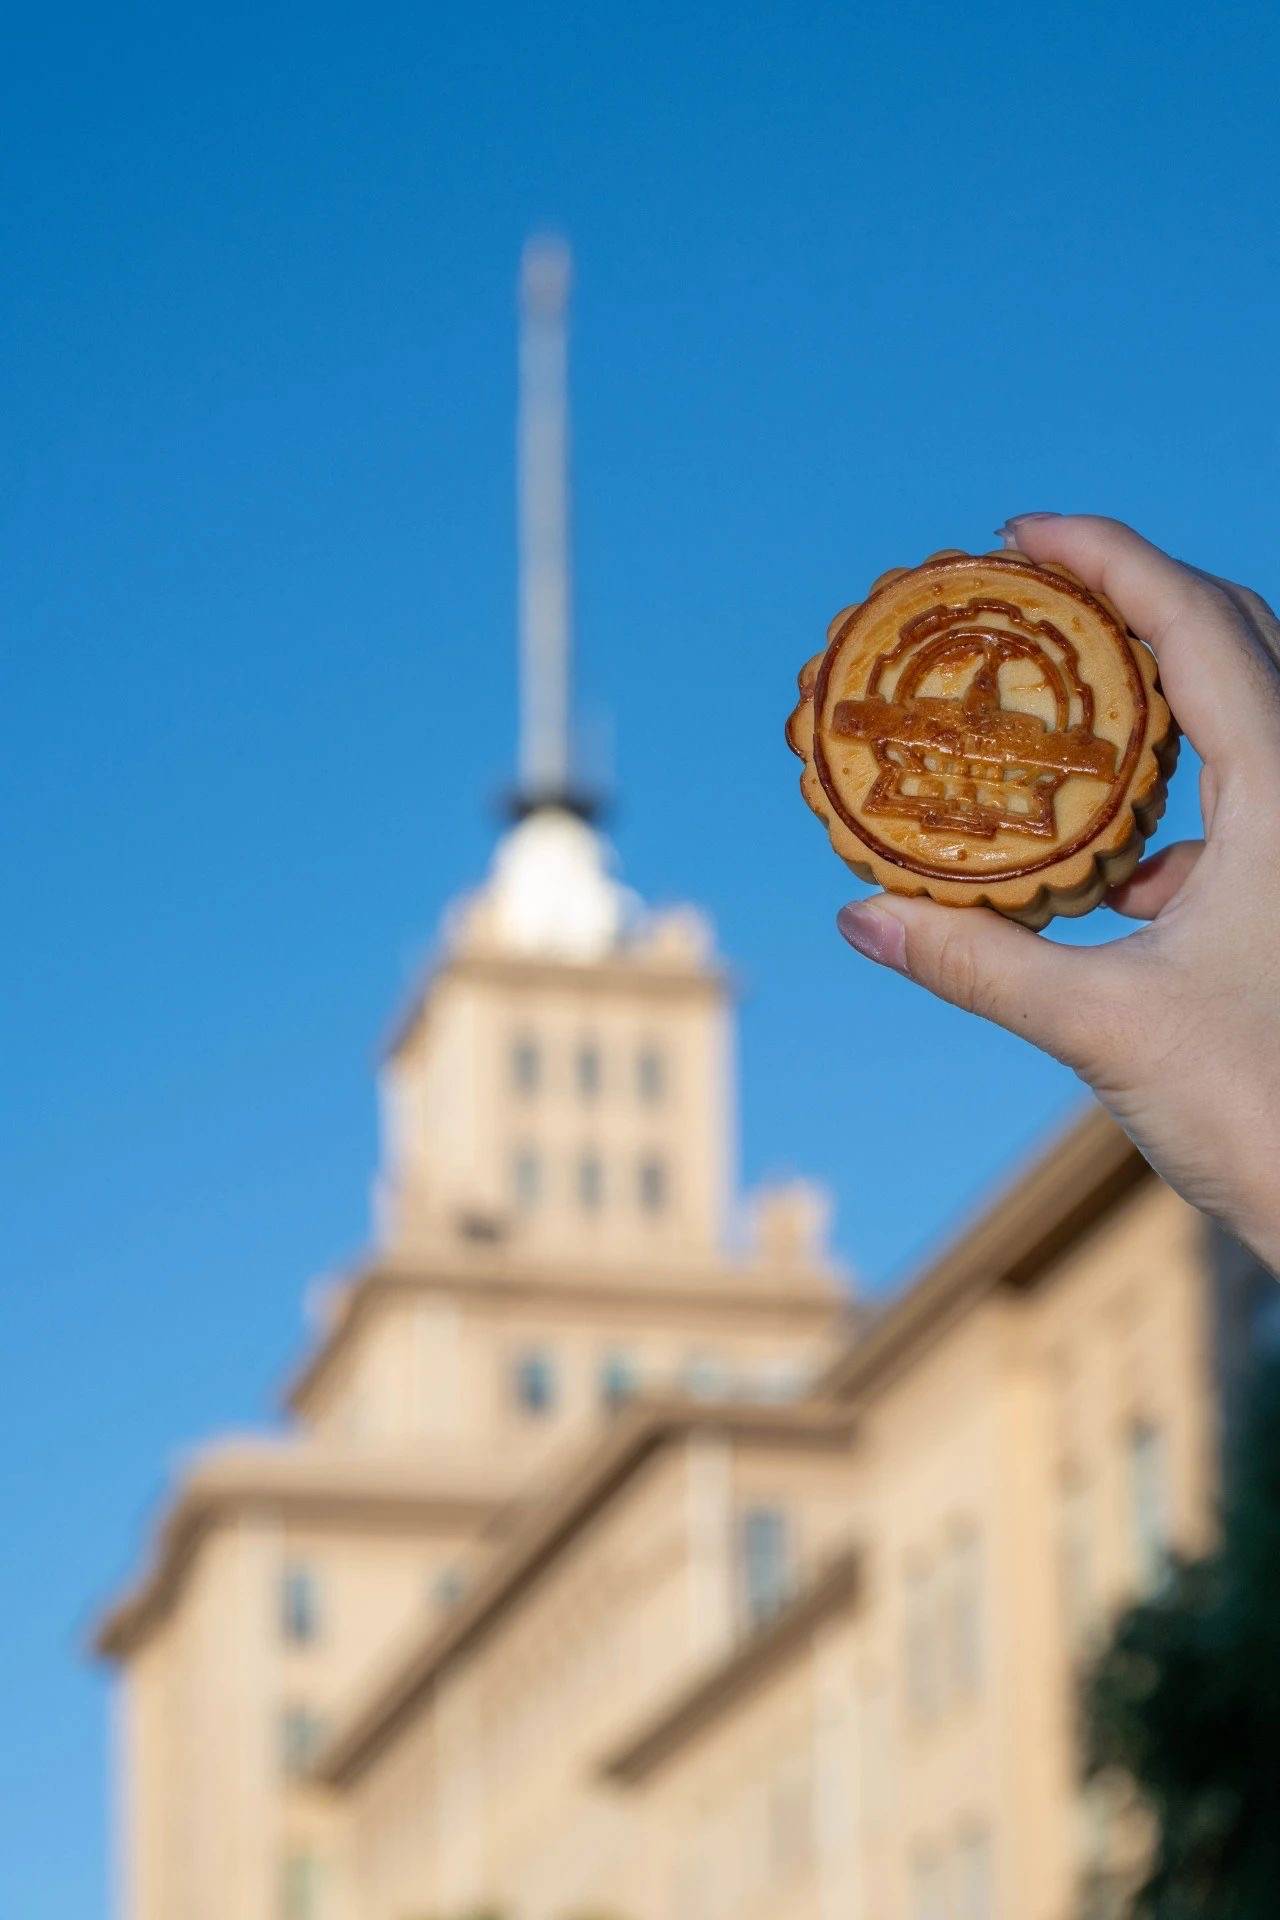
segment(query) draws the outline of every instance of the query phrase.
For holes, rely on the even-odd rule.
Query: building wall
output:
[[[265,1882],[272,1856],[271,1808],[277,1803],[266,1716],[268,1648],[257,1615],[269,1589],[270,1531],[262,1522],[243,1521],[210,1531],[197,1550],[196,1577],[187,1580],[171,1612],[130,1666],[124,1712],[132,1771],[126,1803],[132,1823],[126,1851],[131,1916],[139,1920],[216,1920],[229,1903],[249,1917],[265,1912]]]
[[[990,1830],[994,1820],[1000,1696],[994,1654],[997,1538],[1004,1401],[1001,1373],[1000,1306],[993,1301],[968,1311],[865,1402],[860,1411],[860,1476],[849,1519],[856,1538],[865,1545],[866,1567],[855,1658],[860,1727],[845,1730],[846,1745],[861,1731],[861,1753],[846,1756],[868,1776],[860,1880],[870,1914],[913,1916],[930,1875],[940,1876],[961,1833]]]
[[[288,1912],[285,1882],[309,1874],[323,1891],[334,1874],[330,1796],[289,1772],[285,1718],[292,1714],[295,1740],[306,1715],[317,1741],[400,1643],[446,1609],[439,1578],[465,1554],[470,1535],[463,1528],[406,1531],[367,1515],[330,1525],[261,1512],[211,1527],[174,1604],[129,1662],[121,1702],[125,1827],[123,1909],[135,1920],[278,1920]],[[318,1611],[315,1637],[297,1644],[282,1631],[282,1582],[286,1569],[306,1569],[314,1581]]]
[[[368,1765],[352,1786],[344,1811],[351,1869],[347,1883],[349,1920],[407,1920],[412,1913],[460,1913],[485,1901],[533,1920],[555,1920],[590,1909],[634,1911],[635,1891],[657,1868],[632,1798],[601,1774],[602,1760],[667,1694],[728,1652],[745,1630],[740,1601],[740,1519],[748,1506],[778,1496],[782,1479],[814,1522],[800,1533],[816,1554],[828,1526],[834,1462],[817,1455],[808,1482],[799,1463],[768,1461],[766,1448],[700,1432],[649,1461],[464,1659],[447,1670],[398,1735]]]
[[[607,1856],[614,1841],[611,1798],[592,1777],[592,1758],[668,1679],[688,1670],[720,1620],[728,1631],[729,1601],[695,1617],[694,1605],[728,1570],[713,1566],[723,1532],[701,1509],[729,1498],[725,1472],[678,1456],[658,1458],[640,1471],[610,1512],[540,1578],[469,1659],[446,1673],[405,1734],[372,1763],[353,1792],[349,1813],[352,1840],[351,1915],[381,1920],[514,1901],[529,1914],[555,1913]],[[695,1587],[690,1570],[691,1533],[696,1532],[701,1578]]]
[[[325,1440],[376,1449],[407,1445],[464,1470],[508,1459],[515,1445],[531,1467],[611,1411],[604,1391],[606,1366],[625,1360],[637,1395],[795,1399],[829,1357],[842,1300],[835,1280],[810,1273],[802,1306],[791,1304],[784,1275],[763,1304],[747,1308],[733,1287],[733,1270],[711,1270],[685,1299],[672,1299],[642,1270],[627,1291],[605,1284],[570,1303],[535,1282],[510,1294],[457,1281],[454,1286],[405,1286],[383,1294],[306,1408],[307,1424]],[[552,1402],[540,1412],[521,1405],[518,1368],[535,1355],[551,1369]]]
[[[815,1630],[784,1663],[685,1742],[636,1788],[638,1813],[663,1864],[639,1920],[750,1920],[757,1911],[773,1920],[907,1920],[956,1913],[1006,1920],[1073,1920],[1081,1876],[1125,1866],[1136,1838],[1100,1797],[1082,1793],[1076,1770],[1076,1685],[1082,1655],[1110,1617],[1150,1579],[1133,1481],[1133,1434],[1159,1432],[1165,1466],[1162,1535],[1173,1548],[1201,1552],[1213,1541],[1216,1443],[1209,1342],[1211,1292],[1197,1216],[1152,1181],[1030,1289],[996,1294],[942,1329],[898,1375],[881,1378],[860,1402],[857,1446],[845,1467],[844,1524],[863,1545],[863,1576],[855,1605]],[[1079,1606],[1081,1513],[1089,1592]]]
[[[463,1216],[502,1223],[519,1246],[604,1259],[705,1254],[723,1246],[732,1180],[729,1025],[722,986],[710,970],[655,967],[641,958],[595,967],[550,967],[494,958],[480,968],[457,962],[441,970],[422,1017],[384,1069],[384,1219],[388,1244],[403,1248],[429,1244]],[[598,1159],[603,1177],[599,1205],[585,1207],[579,1186],[579,1165],[587,1153]],[[662,1168],[662,1204],[645,1205],[640,1170],[649,1160]],[[522,1154],[537,1160],[538,1192],[522,1196],[515,1167]],[[600,1065],[598,1087],[583,1087],[578,1058],[589,1047]],[[517,1050],[529,1047],[536,1065],[529,1085],[519,1075]],[[646,1090],[640,1062],[648,1054],[658,1061],[659,1084]]]
[[[1207,1550],[1215,1536],[1218,1477],[1218,1417],[1211,1348],[1212,1288],[1203,1221],[1166,1188],[1150,1180],[1119,1210],[1075,1247],[1058,1272],[1009,1306],[1011,1399],[1006,1461],[1004,1572],[1001,1587],[1018,1611],[1001,1800],[1010,1808],[1005,1867],[1011,1910],[1034,1920],[1060,1920],[1081,1875],[1105,1869],[1122,1842],[1102,1792],[1084,1796],[1076,1780],[1075,1741],[1079,1672],[1119,1607],[1159,1579],[1159,1545],[1193,1555]]]
[[[821,1625],[729,1711],[695,1734],[654,1778],[634,1789],[634,1817],[646,1833],[651,1868],[641,1905],[618,1909],[663,1920],[861,1920],[880,1911],[866,1906],[860,1851],[853,1841],[860,1827],[855,1701],[859,1630],[844,1614]]]

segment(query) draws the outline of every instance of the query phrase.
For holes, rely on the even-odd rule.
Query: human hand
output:
[[[949,908],[925,899],[883,894],[841,909],[837,924],[851,946],[958,1005],[1020,1034],[1073,1068],[1089,1084],[1165,1180],[1189,1201],[1223,1221],[1271,1267],[1280,1272],[1280,622],[1257,594],[1176,561],[1119,522],[1084,516],[1026,515],[1009,521],[1003,538],[1035,561],[1059,561],[1108,597],[1157,657],[1165,696],[1183,732],[1202,759],[1201,804],[1205,840],[1172,844],[1149,858],[1108,898],[1112,907],[1148,925],[1129,937],[1088,949],[1059,946],[988,910]]]

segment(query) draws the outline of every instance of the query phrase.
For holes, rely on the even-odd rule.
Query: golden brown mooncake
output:
[[[824,647],[799,673],[800,699],[787,724],[787,741],[805,763],[800,785],[808,805],[826,823],[833,847],[860,878],[896,893],[924,894],[949,905],[991,907],[1036,929],[1058,914],[1082,915],[1132,872],[1163,809],[1178,736],[1159,687],[1154,659],[1105,598],[1058,565],[1037,564],[1014,551],[977,556],[944,550],[916,567],[882,574],[864,600],[835,616]]]

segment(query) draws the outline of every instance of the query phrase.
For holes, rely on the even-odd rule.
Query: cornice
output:
[[[826,1564],[815,1578],[771,1619],[734,1648],[726,1657],[696,1678],[600,1762],[599,1771],[605,1777],[628,1787],[642,1782],[739,1699],[804,1647],[810,1634],[821,1622],[852,1604],[861,1592],[862,1559],[856,1546],[849,1546]]]
[[[1101,1107],[1092,1103],[878,1315],[866,1321],[860,1335],[835,1361],[818,1383],[819,1390],[839,1398],[877,1391],[970,1306],[1004,1288],[1031,1288],[1044,1279],[1059,1259],[1136,1188],[1157,1178],[1132,1142]]]
[[[614,1307],[687,1315],[724,1312],[740,1318],[775,1319],[781,1316],[822,1328],[849,1314],[852,1306],[836,1272],[819,1269],[795,1270],[721,1264],[690,1266],[678,1261],[665,1267],[659,1259],[641,1266],[516,1262],[503,1263],[501,1254],[467,1255],[460,1251],[457,1258],[442,1257],[437,1264],[377,1259],[356,1270],[344,1284],[331,1318],[316,1346],[283,1386],[282,1401],[294,1413],[303,1411],[313,1390],[381,1300],[440,1294],[501,1304],[537,1304],[592,1312]]]
[[[199,1544],[213,1525],[227,1518],[262,1512],[352,1525],[383,1521],[482,1528],[511,1506],[512,1485],[453,1473],[447,1482],[414,1460],[373,1454],[336,1455],[311,1446],[237,1440],[202,1456],[191,1465],[160,1517],[150,1566],[132,1589],[104,1610],[90,1641],[97,1654],[114,1659],[126,1658],[171,1608]]]
[[[699,1432],[712,1432],[744,1443],[822,1451],[845,1450],[853,1440],[853,1425],[847,1409],[812,1402],[783,1408],[742,1405],[679,1405],[645,1407],[620,1420],[616,1429],[565,1479],[549,1501],[528,1512],[479,1583],[444,1625],[428,1635],[331,1739],[314,1769],[317,1779],[343,1786],[361,1774],[448,1667],[465,1657],[546,1567],[657,1450]]]

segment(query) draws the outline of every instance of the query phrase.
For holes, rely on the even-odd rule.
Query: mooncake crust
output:
[[[975,555],[948,548],[912,568],[892,568],[829,624],[826,646],[805,663],[785,737],[803,763],[802,796],[827,827],[833,849],[859,878],[893,893],[928,896],[952,906],[987,906],[1036,930],[1058,915],[1083,915],[1133,872],[1163,810],[1179,737],[1160,687],[1154,657],[1105,598],[1064,567],[1010,552]]]

